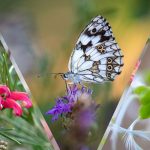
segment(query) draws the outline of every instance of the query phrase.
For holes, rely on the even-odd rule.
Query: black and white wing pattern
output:
[[[69,71],[73,73],[78,75],[82,81],[89,82],[100,83],[106,81],[113,81],[117,75],[121,73],[121,68],[123,65],[122,56],[121,51],[113,36],[112,30],[109,24],[106,20],[106,19],[101,16],[97,16],[97,17],[92,20],[91,20],[90,24],[86,26],[86,27],[81,34],[71,55],[70,60],[68,65],[69,69]]]

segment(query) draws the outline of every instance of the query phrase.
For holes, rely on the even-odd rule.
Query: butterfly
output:
[[[123,65],[122,55],[121,50],[116,42],[112,32],[112,30],[109,24],[106,19],[101,16],[98,16],[91,20],[91,21],[85,28],[81,33],[73,50],[68,65],[69,71],[63,74],[63,78],[65,81],[69,80],[76,84],[77,83],[87,82],[96,83],[101,83],[107,81],[113,81],[117,75],[121,74],[121,69]]]

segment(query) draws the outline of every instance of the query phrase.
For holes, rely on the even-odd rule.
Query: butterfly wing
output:
[[[102,16],[98,16],[92,20],[90,24],[86,26],[86,27],[81,34],[71,55],[69,63],[69,70],[75,74],[77,74],[82,81],[100,83],[106,81],[110,81],[115,79],[116,75],[120,74],[121,72],[121,67],[123,66],[122,57],[121,51],[113,36],[111,28],[108,22]]]

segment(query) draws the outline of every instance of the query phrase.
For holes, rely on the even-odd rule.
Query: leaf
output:
[[[150,104],[146,105],[142,105],[140,108],[139,113],[141,119],[146,119],[150,118]]]
[[[134,90],[134,93],[138,95],[139,97],[140,104],[145,105],[150,103],[150,88],[147,86],[141,86],[137,88]]]
[[[143,105],[145,105],[150,104],[150,90],[148,91],[144,91],[146,92],[142,95],[141,95],[140,99],[140,103]]]
[[[149,87],[145,86],[140,86],[136,88],[135,88],[133,92],[138,95],[139,95],[139,96],[143,94],[147,91],[150,90]]]
[[[11,131],[9,130],[14,130],[14,128],[6,128],[0,127],[0,132]]]
[[[146,119],[150,118],[150,88],[147,86],[140,86],[136,88],[133,92],[139,96],[140,107],[139,111],[139,115],[141,119]]]
[[[19,141],[14,138],[10,136],[5,133],[0,132],[0,136],[1,134],[2,136],[7,138],[19,144],[21,144]]]

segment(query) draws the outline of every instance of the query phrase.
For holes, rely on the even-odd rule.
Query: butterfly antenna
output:
[[[43,76],[45,76],[55,75],[54,76],[60,75],[61,77],[64,81],[65,83],[67,93],[68,91],[68,86],[67,82],[64,78],[64,76],[63,78],[64,73],[50,73]],[[40,75],[36,76],[39,78],[42,77],[43,75],[38,74]]]
[[[48,77],[49,76],[54,75],[55,76],[60,75],[62,78],[64,73],[49,73],[47,74],[43,74],[45,75],[39,74],[38,73],[37,77],[40,78],[44,76]]]

